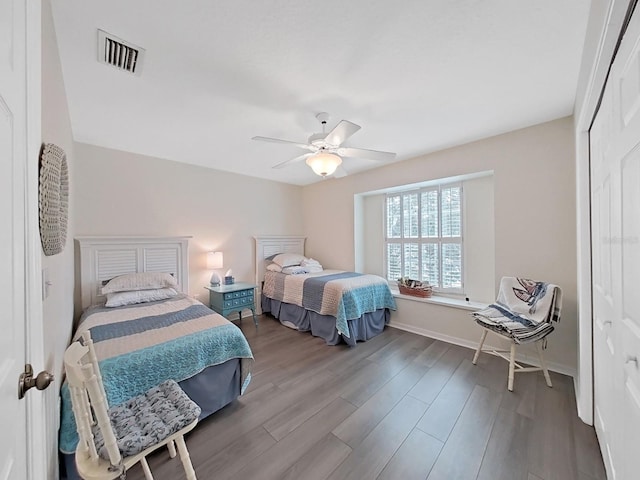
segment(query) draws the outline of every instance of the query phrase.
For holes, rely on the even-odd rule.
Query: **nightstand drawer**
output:
[[[243,290],[241,291],[225,293],[224,295],[224,299],[225,301],[237,299],[243,299],[246,297],[253,297],[253,290]]]
[[[235,298],[231,300],[225,301],[225,308],[229,306],[236,307],[246,305],[251,305],[253,302],[253,297],[243,297],[241,298]]]

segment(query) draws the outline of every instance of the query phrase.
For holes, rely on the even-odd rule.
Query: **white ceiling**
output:
[[[330,128],[343,118],[363,126],[344,145],[397,152],[397,161],[572,114],[590,1],[582,0],[260,0],[51,0],[74,136],[77,141],[299,185],[321,180],[302,162],[280,170],[271,166],[306,152],[294,146],[251,141],[251,137],[259,135],[305,142],[308,136],[321,130],[314,115],[322,111],[331,113]],[[147,50],[140,77],[131,75],[97,62],[97,32],[98,27]],[[344,165],[350,173],[380,166],[376,162],[346,158]]]

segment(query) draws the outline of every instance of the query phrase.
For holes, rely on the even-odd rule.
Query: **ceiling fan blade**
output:
[[[336,178],[341,178],[347,176],[348,174],[347,170],[345,169],[343,165],[339,165],[333,175]]]
[[[313,153],[308,153],[297,157],[290,159],[273,166],[272,168],[277,169],[283,168],[296,162],[304,160],[309,157],[313,155]]]
[[[285,140],[267,137],[257,136],[253,136],[252,140],[276,143],[291,144],[308,150],[312,150],[315,148],[311,145],[301,143]]]
[[[351,122],[343,120],[339,123],[329,132],[325,138],[325,142],[330,145],[337,146],[341,145],[341,144],[359,130],[361,127]]]
[[[390,161],[396,158],[396,153],[357,148],[345,147],[337,149],[340,156],[355,158],[361,158],[376,161]]]

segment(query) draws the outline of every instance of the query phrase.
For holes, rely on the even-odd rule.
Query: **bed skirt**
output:
[[[390,320],[390,311],[386,308],[363,314],[360,318],[347,321],[349,329],[349,337],[339,334],[336,328],[336,318],[332,316],[322,315],[299,306],[282,302],[262,295],[261,304],[263,313],[269,313],[277,319],[284,325],[302,331],[310,331],[312,335],[323,338],[328,345],[336,345],[342,341],[350,346],[355,346],[357,341],[365,341],[381,333]]]
[[[240,359],[234,358],[222,364],[210,366],[197,375],[182,381],[178,383],[188,396],[199,405],[202,411],[199,420],[203,419],[230,403],[240,395],[241,383],[241,372]],[[75,454],[61,454],[61,461],[64,465],[64,472],[61,467],[61,480],[80,480],[75,465]]]

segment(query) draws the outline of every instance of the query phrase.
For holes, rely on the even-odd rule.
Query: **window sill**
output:
[[[407,300],[450,307],[473,311],[480,310],[486,308],[489,304],[484,303],[469,301],[462,299],[453,298],[449,297],[434,295],[428,298],[424,298],[408,295],[401,294],[396,290],[391,289],[392,294],[395,298],[399,298]]]

